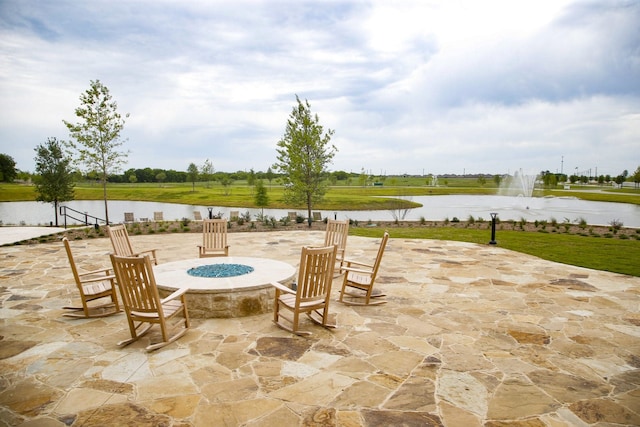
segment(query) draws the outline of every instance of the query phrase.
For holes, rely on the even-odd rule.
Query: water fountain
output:
[[[532,197],[537,175],[535,174],[526,174],[520,169],[514,173],[513,177],[508,177],[500,184],[499,195],[512,196],[525,197],[529,198]]]

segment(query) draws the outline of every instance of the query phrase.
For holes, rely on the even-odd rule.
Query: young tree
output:
[[[277,144],[277,161],[273,166],[279,171],[285,175],[289,185],[289,190],[285,192],[286,200],[294,204],[301,203],[306,204],[308,212],[307,219],[310,228],[312,223],[312,217],[311,212],[313,204],[321,200],[326,190],[325,176],[328,172],[326,166],[331,163],[337,149],[330,141],[334,131],[329,128],[325,133],[323,128],[319,123],[318,115],[312,115],[309,103],[306,99],[303,104],[296,94],[297,106],[294,106],[287,124],[283,138]]]
[[[195,182],[197,181],[199,172],[198,167],[194,164],[196,163],[190,163],[187,170],[188,178],[191,183],[192,181],[192,192],[195,192]]]
[[[74,112],[80,121],[74,124],[63,120],[73,140],[68,142],[69,147],[78,153],[78,162],[85,166],[87,172],[96,172],[103,187],[103,192],[105,211],[105,221],[109,223],[107,196],[107,181],[109,174],[119,171],[121,165],[125,163],[128,152],[118,150],[124,144],[120,139],[120,134],[124,126],[125,122],[117,110],[117,102],[113,101],[108,89],[98,80],[90,81],[90,88],[80,96],[81,105]],[[124,117],[129,117],[128,112]]]
[[[262,209],[262,217],[263,215],[264,207],[269,205],[269,199],[266,188],[261,179],[257,181],[255,188],[255,204]]]
[[[11,156],[4,154],[0,154],[0,182],[12,182],[16,178],[17,172],[15,166],[16,164],[14,160]]]
[[[207,188],[211,187],[210,186],[210,181],[215,171],[212,162],[207,158],[204,163],[202,167],[201,172],[203,179],[207,181]]]
[[[36,200],[53,204],[55,213],[55,226],[58,227],[58,211],[59,203],[65,201],[73,200],[74,196],[74,190],[73,177],[71,167],[71,158],[65,155],[62,148],[62,144],[55,138],[50,138],[43,144],[38,145],[35,149],[37,156],[35,157],[36,167],[34,178],[35,189],[37,194]]]
[[[270,166],[267,170],[265,175],[267,180],[268,180],[270,187],[272,183],[272,181],[274,178],[274,174]]]

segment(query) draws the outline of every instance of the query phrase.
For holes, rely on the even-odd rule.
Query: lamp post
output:
[[[213,207],[208,207],[207,210],[208,208],[208,213],[209,219],[212,219],[213,217],[212,210],[213,212]]]
[[[496,218],[497,220],[498,213],[494,212],[490,213],[492,221],[491,228],[491,239],[489,243],[493,245],[497,244],[496,239],[495,241],[496,222]]]
[[[337,220],[337,212],[334,212],[334,220]]]

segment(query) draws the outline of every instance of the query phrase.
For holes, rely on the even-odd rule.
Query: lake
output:
[[[530,222],[554,219],[560,223],[565,221],[576,222],[584,218],[590,225],[609,225],[613,220],[621,222],[627,227],[640,228],[640,206],[631,204],[586,201],[574,198],[556,197],[536,198],[497,196],[455,195],[407,197],[407,199],[422,204],[422,207],[400,212],[387,210],[373,211],[330,211],[320,210],[323,217],[364,221],[389,221],[398,220],[418,221],[422,218],[429,220],[440,220],[457,218],[463,221],[472,216],[476,219],[490,220],[490,212],[497,212],[500,220],[519,220],[523,218]],[[109,201],[109,215],[111,222],[123,222],[125,212],[133,212],[136,219],[145,218],[153,219],[154,212],[163,212],[164,220],[194,219],[194,211],[200,211],[203,218],[207,217],[210,207],[214,215],[220,213],[228,219],[230,211],[238,211],[242,214],[248,210],[253,219],[262,209],[233,208],[216,206],[198,206],[168,203],[117,201]],[[54,210],[51,204],[39,202],[1,202],[0,207],[0,220],[3,225],[47,225],[55,221]],[[72,201],[64,203],[67,207],[104,219],[104,201]],[[264,209],[264,214],[279,219],[294,209]],[[306,216],[306,210],[296,210],[301,214]]]

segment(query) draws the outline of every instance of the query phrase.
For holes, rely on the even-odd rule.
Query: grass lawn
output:
[[[501,247],[533,255],[548,260],[595,269],[640,276],[640,236],[639,232],[594,234],[569,232],[542,232],[538,230],[527,232],[498,229],[496,240]],[[464,181],[456,180],[452,186],[429,187],[415,182],[401,182],[399,186],[387,185],[380,187],[345,186],[341,185],[330,188],[323,202],[313,207],[319,210],[386,210],[403,209],[416,206],[414,202],[397,199],[401,195],[496,194],[496,187],[475,185],[463,186]],[[177,184],[109,184],[108,189],[109,200],[149,201],[200,205],[210,203],[212,199],[221,206],[255,208],[253,188],[241,182],[226,188],[218,183],[198,183],[194,189],[190,183]],[[490,237],[486,229],[446,226],[433,227],[393,227],[389,230],[393,238],[417,238],[461,241],[486,244]],[[536,196],[565,196],[578,197],[585,200],[640,204],[640,190],[617,191],[606,188],[572,186],[572,190],[536,190]],[[0,189],[0,202],[17,201],[34,201],[36,197],[33,185],[1,184]],[[282,186],[265,184],[268,190],[269,208],[298,209],[305,207],[287,205],[284,201]],[[78,200],[102,200],[102,188],[96,184],[77,184],[74,197]],[[365,236],[382,236],[382,228],[352,226],[350,234]]]

